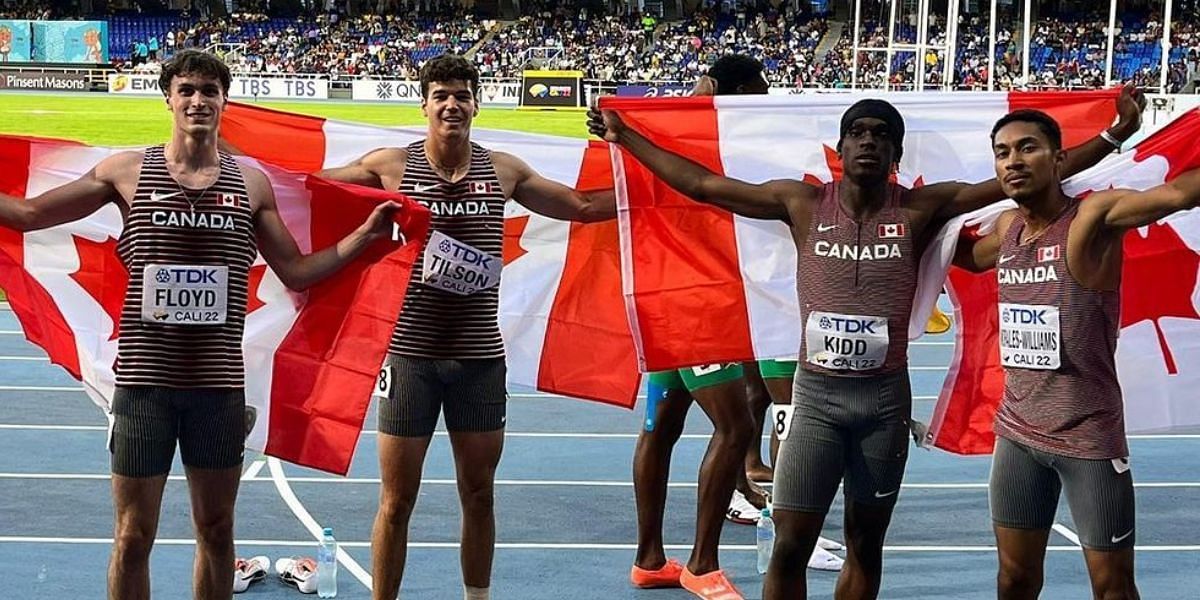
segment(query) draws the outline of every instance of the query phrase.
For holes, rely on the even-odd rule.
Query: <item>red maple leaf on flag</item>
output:
[[[246,315],[251,314],[266,304],[258,298],[258,291],[267,268],[267,265],[256,265],[251,267],[248,273],[247,308]]]
[[[79,269],[69,276],[100,305],[113,321],[113,329],[109,342],[117,338],[121,313],[128,281],[128,272],[116,253],[117,239],[110,237],[99,243],[77,235],[72,235],[79,260]]]
[[[1200,315],[1191,301],[1200,273],[1200,256],[1188,247],[1171,226],[1163,224],[1149,225],[1147,235],[1143,236],[1137,231],[1128,232],[1124,242],[1124,261],[1122,277],[1121,329],[1148,320],[1153,321],[1168,373],[1174,375],[1178,373],[1177,365],[1158,321],[1166,316],[1200,320]]]
[[[522,216],[511,217],[504,219],[504,232],[502,256],[502,264],[506,266],[525,255],[528,252],[519,244],[528,224],[530,218],[527,214]]]

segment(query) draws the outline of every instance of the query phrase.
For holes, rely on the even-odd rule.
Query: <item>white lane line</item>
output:
[[[547,543],[525,542],[517,543],[497,542],[496,549],[535,550],[610,550],[629,551],[636,550],[636,544],[624,543]],[[86,545],[112,545],[112,538],[17,536],[0,536],[0,544],[63,544]],[[884,546],[887,552],[995,552],[997,547],[988,545],[942,545],[934,546],[912,545]],[[285,540],[239,539],[235,543],[240,547],[257,546],[312,547],[313,540]],[[1200,545],[1159,545],[1155,546],[1135,546],[1136,551],[1163,552],[1200,552]],[[458,542],[411,542],[407,545],[412,548],[431,549],[458,549]],[[154,541],[156,545],[179,546],[191,546],[195,544],[194,539],[160,538]],[[370,541],[339,541],[339,548],[370,548]],[[722,545],[718,549],[724,551],[758,551],[755,545]],[[1079,552],[1078,546],[1049,546],[1046,550],[1054,552]],[[667,544],[664,549],[671,551],[690,550],[691,544]]]
[[[636,439],[639,434],[635,433],[556,432],[507,432],[505,437],[512,438],[613,439]],[[8,424],[0,423],[0,430],[59,431],[107,431],[106,426],[92,425],[17,424]],[[1126,436],[1131,440],[1193,440],[1200,439],[1200,434],[1135,434]],[[708,440],[712,434],[682,434],[680,439],[697,439]],[[363,429],[362,435],[378,435],[378,431],[373,429]],[[435,431],[435,437],[448,437],[447,431]],[[763,440],[770,439],[765,434]],[[918,399],[934,397],[915,397]],[[5,389],[0,386],[0,392]]]
[[[256,459],[245,472],[242,477],[242,481],[252,481],[258,478],[258,475],[266,464],[266,457],[261,457],[263,458]]]
[[[7,356],[0,356],[0,362],[9,361],[48,362],[49,362],[48,357],[42,356],[21,356],[9,355]]]
[[[0,391],[22,391],[45,392],[75,392],[84,393],[83,387],[78,386],[0,386]]]
[[[21,330],[0,330],[0,335],[22,335],[25,333]]]
[[[628,480],[550,480],[528,479],[497,479],[494,485],[503,486],[557,487],[632,487],[632,482]],[[109,480],[109,473],[34,473],[2,472],[0,479],[21,480]],[[380,478],[366,477],[312,476],[292,476],[286,478],[286,483],[339,484],[380,484]],[[960,482],[956,483],[904,483],[900,486],[905,489],[944,490],[985,490],[989,485],[985,482]],[[1200,489],[1200,482],[1135,482],[1135,488],[1156,489]],[[262,461],[255,461],[242,477],[243,482],[275,482],[274,477],[260,476]],[[422,485],[457,485],[456,479],[426,478],[421,480]],[[669,482],[667,486],[679,488],[697,488],[697,482]],[[185,475],[169,475],[168,481],[185,481]],[[280,462],[276,459],[269,458],[268,461]],[[319,525],[316,529],[318,535],[321,531]]]
[[[323,531],[321,527],[299,500],[291,488],[287,478],[284,474],[282,465],[279,460],[269,456],[267,460],[272,479],[280,496],[298,519],[316,540],[321,540]],[[337,560],[370,591],[372,587],[372,580],[370,574],[345,550],[343,545],[339,542]]]
[[[1065,526],[1059,523],[1055,523],[1052,527],[1053,530],[1061,535],[1077,546],[1081,546],[1080,540],[1077,534]]]

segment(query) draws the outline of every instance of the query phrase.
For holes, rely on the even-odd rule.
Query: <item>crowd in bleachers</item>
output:
[[[332,13],[283,18],[255,10],[210,18],[196,13],[157,15],[131,14],[110,16],[110,54],[121,69],[149,70],[183,47],[213,48],[224,55],[236,71],[250,73],[313,73],[341,78],[370,77],[413,78],[424,60],[446,51],[469,53],[484,77],[515,77],[525,68],[582,69],[587,78],[608,81],[693,82],[717,57],[730,52],[748,53],[763,61],[773,85],[807,87],[881,86],[886,82],[899,89],[914,89],[923,62],[925,88],[942,88],[946,71],[944,51],[932,48],[921,57],[911,50],[888,53],[870,50],[888,46],[887,7],[864,3],[857,76],[853,72],[853,23],[839,24],[784,1],[777,9],[766,2],[705,2],[683,21],[664,22],[633,12],[605,13],[604,4],[582,0],[527,0],[521,3],[528,15],[505,24],[478,18],[454,0],[437,0],[414,11],[405,0],[375,0],[373,15],[354,16]],[[993,77],[997,90],[1016,87],[1089,88],[1104,86],[1107,55],[1107,12],[1037,15],[1032,32],[1029,71],[1025,80],[1018,15],[1002,7],[996,36],[994,73],[989,71],[988,15],[962,14],[957,25],[957,51],[950,70],[953,88],[984,89]],[[1158,13],[1122,13],[1114,47],[1114,79],[1156,88],[1159,84],[1163,25]],[[1176,0],[1184,5],[1183,19],[1177,12],[1171,33],[1173,47],[1168,62],[1168,89],[1181,89],[1200,58],[1200,24],[1185,15],[1193,0]],[[19,0],[4,5],[0,18],[67,18],[37,1]],[[896,41],[914,43],[918,37],[916,17],[900,15],[893,30]],[[927,40],[931,46],[943,46],[948,31],[943,17],[929,18]],[[256,8],[255,3],[238,1],[236,6]]]

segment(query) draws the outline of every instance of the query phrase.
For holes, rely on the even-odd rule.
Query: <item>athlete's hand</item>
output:
[[[380,204],[374,209],[361,228],[363,235],[371,242],[385,238],[391,238],[394,226],[394,217],[403,210],[403,206],[396,202],[388,200]]]
[[[597,107],[594,106],[588,110],[588,124],[589,132],[609,142],[618,142],[620,135],[626,128],[626,126],[619,116],[613,111],[602,111]]]
[[[715,96],[717,91],[717,83],[715,79],[706,75],[702,75],[697,81],[693,89],[692,96]]]
[[[1109,132],[1120,141],[1124,141],[1130,138],[1140,129],[1142,114],[1146,106],[1147,101],[1143,91],[1132,83],[1128,83],[1123,88],[1117,100],[1118,121]]]

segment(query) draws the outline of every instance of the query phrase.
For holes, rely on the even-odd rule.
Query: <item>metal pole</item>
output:
[[[896,11],[899,0],[891,0],[889,7],[889,18],[885,71],[884,90],[890,90],[891,69],[894,52]]]
[[[1172,6],[1173,0],[1164,0],[1164,26],[1162,34],[1162,52],[1159,81],[1160,93],[1167,93],[1167,79],[1169,64],[1169,55],[1172,47],[1171,40]]]
[[[988,84],[988,91],[995,91],[996,67],[995,54],[996,56],[997,8],[998,0],[991,0],[991,9],[989,27],[989,42],[988,59],[987,63],[989,72],[987,86]]]
[[[918,20],[916,68],[916,79],[913,89],[923,91],[924,89],[926,68],[925,59],[926,52],[928,51],[928,20],[929,0],[919,0],[918,5],[919,15]],[[953,5],[953,0],[949,2]]]
[[[1110,8],[1108,36],[1108,43],[1106,63],[1106,87],[1111,87],[1113,79],[1114,69],[1113,63],[1116,20],[1117,4],[1117,0],[1110,0]]]
[[[852,89],[857,89],[858,72],[859,62],[859,43],[860,39],[859,34],[861,23],[861,0],[855,0],[855,16],[853,24],[854,32],[852,37],[853,41],[852,71],[851,78],[851,85]]]
[[[959,8],[957,2],[951,0],[948,5],[946,40],[943,61],[943,80],[941,88],[947,91],[953,89],[953,80],[957,46]]]
[[[1022,76],[1026,86],[1029,85],[1030,56],[1031,36],[1031,0],[1025,0],[1024,9],[1023,49],[1022,62],[1023,72]]]

